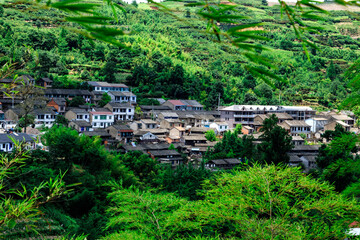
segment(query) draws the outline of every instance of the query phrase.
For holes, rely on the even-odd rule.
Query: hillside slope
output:
[[[308,24],[315,27],[322,27],[321,35],[307,34],[308,38],[317,44],[320,50],[310,49],[310,62],[303,53],[303,49],[286,19],[281,17],[279,6],[263,6],[260,1],[238,1],[237,12],[250,18],[239,20],[239,24],[263,22],[263,28],[255,30],[266,30],[265,34],[271,41],[258,41],[272,50],[260,52],[262,56],[267,57],[278,69],[273,71],[286,82],[274,82],[275,89],[270,87],[249,73],[244,68],[245,59],[241,55],[239,50],[225,42],[219,43],[202,31],[206,29],[205,23],[195,15],[197,8],[184,6],[182,2],[164,2],[163,4],[172,9],[174,14],[187,21],[180,21],[164,13],[152,9],[150,4],[125,5],[126,14],[119,11],[119,20],[116,24],[132,33],[122,39],[131,49],[122,49],[99,42],[91,41],[69,30],[76,25],[64,22],[62,13],[37,9],[24,5],[5,6],[0,25],[0,63],[5,63],[10,57],[23,64],[18,73],[28,73],[36,77],[49,76],[55,80],[55,87],[80,87],[80,83],[90,80],[98,80],[124,82],[131,86],[133,91],[141,97],[190,98],[200,100],[208,109],[217,106],[219,93],[221,97],[221,104],[303,104],[333,108],[344,98],[349,91],[341,74],[345,68],[359,57],[359,48],[360,24],[353,14],[343,11],[334,11],[324,17],[323,21],[304,20]],[[112,15],[111,9],[104,5],[103,13]],[[228,29],[229,25],[221,25],[222,29]],[[190,22],[194,27],[189,27]]]

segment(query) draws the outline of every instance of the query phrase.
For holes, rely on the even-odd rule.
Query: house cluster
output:
[[[301,163],[310,168],[314,167],[318,145],[305,145],[305,140],[309,142],[315,142],[319,140],[322,133],[327,130],[333,130],[338,123],[348,131],[354,131],[355,116],[350,112],[330,112],[318,114],[311,107],[283,106],[237,105],[222,107],[213,111],[204,110],[203,106],[195,100],[176,99],[172,100],[157,99],[161,105],[141,105],[137,107],[136,95],[132,93],[127,85],[102,82],[87,82],[92,90],[68,89],[58,89],[52,88],[52,81],[47,78],[41,78],[36,84],[42,86],[47,105],[41,108],[35,108],[29,113],[35,117],[35,127],[43,126],[51,127],[59,114],[67,119],[70,127],[85,135],[92,136],[99,136],[105,146],[117,149],[118,151],[125,152],[138,150],[161,162],[176,166],[186,161],[193,161],[200,160],[206,151],[214,146],[216,142],[211,142],[206,139],[205,134],[211,128],[220,139],[224,132],[234,129],[238,123],[242,125],[242,135],[252,135],[258,141],[264,120],[275,114],[279,120],[278,125],[287,130],[292,137],[295,147],[290,153],[292,166]],[[20,99],[10,98],[5,93],[0,100],[1,111],[0,118],[3,128],[10,129],[15,126],[23,115]],[[211,168],[231,168],[241,163],[239,159],[218,159],[208,163],[207,166]],[[86,104],[71,108],[67,103],[75,97],[82,97]],[[111,97],[111,101],[103,107],[96,107],[102,96],[105,92]],[[35,84],[35,79],[28,75],[20,77],[29,84]],[[0,83],[13,83],[8,79],[2,79]]]
[[[346,131],[350,131],[359,134],[359,129],[354,127],[355,119],[354,113],[347,111],[340,111],[342,112],[333,111],[316,113],[312,108],[303,106],[272,106],[250,105],[235,105],[218,109],[221,113],[221,121],[228,123],[230,128],[235,128],[237,124],[243,124],[242,133],[246,135],[252,135],[258,141],[264,120],[274,114],[278,119],[278,126],[282,127],[292,136],[292,140],[295,147],[288,154],[290,157],[290,165],[295,166],[301,164],[308,170],[316,167],[316,157],[318,153],[319,145],[322,140],[321,135],[327,130],[335,130],[336,125],[341,125]],[[305,141],[313,144],[311,145],[305,145]]]

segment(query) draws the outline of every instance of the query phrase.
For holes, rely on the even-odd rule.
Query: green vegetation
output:
[[[355,37],[359,34],[359,24],[353,15],[346,12],[332,12],[328,15],[321,16],[322,20],[305,19],[304,22],[314,27],[323,27],[319,35],[304,32],[306,38],[315,43],[318,49],[309,48],[309,60],[303,53],[303,47],[298,38],[292,30],[288,21],[281,18],[278,6],[269,7],[259,0],[250,4],[240,5],[236,8],[238,14],[248,16],[250,19],[236,20],[238,24],[251,24],[264,23],[260,26],[254,27],[254,31],[266,30],[261,35],[272,40],[252,40],[252,43],[264,46],[274,51],[257,50],[260,55],[267,58],[277,68],[268,70],[285,81],[274,80],[269,83],[274,85],[276,89],[270,87],[245,67],[250,64],[239,49],[224,42],[220,44],[202,32],[207,25],[193,13],[199,8],[186,6],[178,2],[165,2],[164,5],[173,9],[176,16],[185,18],[195,27],[190,29],[187,22],[181,22],[166,14],[146,8],[147,4],[140,4],[138,8],[132,5],[126,5],[123,12],[119,10],[117,14],[118,22],[112,23],[124,30],[131,30],[132,34],[122,37],[121,41],[132,49],[123,49],[97,41],[91,41],[69,30],[72,24],[62,22],[63,14],[55,10],[34,10],[18,3],[12,8],[5,6],[0,29],[0,63],[4,65],[10,58],[20,66],[19,73],[30,73],[36,78],[48,76],[54,80],[54,86],[58,88],[86,88],[85,81],[91,80],[128,83],[139,98],[146,97],[190,98],[198,100],[208,108],[216,108],[220,94],[222,104],[311,104],[315,106],[334,108],[350,93],[347,79],[342,76],[343,70],[359,58],[359,43]],[[105,15],[113,16],[112,10],[104,5],[101,12]],[[231,25],[222,22],[218,27],[222,30],[227,30]]]
[[[208,150],[201,165],[182,165],[175,169],[161,164],[141,152],[119,153],[105,148],[98,137],[79,136],[77,132],[64,126],[67,122],[59,116],[55,125],[42,136],[42,141],[50,151],[36,150],[28,153],[18,144],[14,153],[1,153],[0,184],[1,207],[0,224],[0,237],[7,239],[54,236],[83,239],[159,239],[344,239],[351,222],[360,221],[360,191],[359,156],[353,153],[357,150],[358,137],[338,127],[322,136],[333,141],[321,147],[316,169],[307,175],[298,168],[289,168],[287,152],[292,148],[290,135],[276,124],[278,120],[274,116],[265,120],[259,145],[254,145],[254,137],[240,136],[241,126],[237,126],[234,132],[227,131],[212,150]],[[217,107],[219,96],[222,104],[310,104],[334,108],[348,95],[357,101],[346,100],[345,106],[358,110],[358,71],[356,67],[360,45],[356,38],[359,33],[359,23],[354,15],[344,12],[332,12],[315,21],[309,14],[304,18],[301,26],[322,27],[318,33],[295,34],[288,19],[282,18],[278,7],[269,7],[267,1],[252,1],[239,0],[240,6],[229,7],[227,14],[232,10],[249,18],[207,25],[213,35],[205,35],[206,26],[199,16],[206,17],[206,13],[196,13],[200,8],[179,2],[165,2],[175,16],[187,19],[180,21],[160,11],[153,11],[149,4],[136,4],[126,5],[123,12],[117,9],[118,4],[111,2],[102,6],[101,14],[110,17],[111,24],[132,33],[121,38],[121,43],[132,48],[119,48],[119,42],[112,42],[99,33],[101,29],[91,29],[83,18],[77,20],[83,28],[78,28],[73,17],[64,23],[65,14],[57,10],[69,2],[59,2],[56,9],[43,9],[27,4],[4,5],[0,10],[0,64],[13,63],[17,74],[27,73],[37,78],[50,76],[54,81],[54,87],[88,89],[88,80],[128,83],[142,104],[155,105],[160,103],[146,98],[186,98],[197,99],[209,109]],[[221,158],[239,158],[243,164],[231,171],[210,171],[205,167],[206,161]],[[230,29],[233,23],[237,28],[228,32],[239,39],[245,37],[252,45],[237,45],[230,41],[217,42],[218,33]],[[253,31],[265,30],[260,37],[247,36],[241,31],[243,26],[253,26]],[[252,70],[260,64],[258,71],[269,72],[274,76],[270,82],[263,79]],[[254,46],[258,59],[243,55],[245,50]],[[84,104],[84,99],[74,98],[67,103],[73,107]],[[267,58],[277,68],[267,68],[259,56]],[[21,122],[23,127],[32,124],[26,113]],[[100,105],[105,105],[110,97],[104,94]],[[343,76],[344,69],[353,63],[353,68]],[[104,22],[100,16],[91,26]],[[142,113],[138,105],[135,110],[138,118]],[[214,134],[209,132],[207,137],[214,141]],[[30,100],[25,109],[31,109],[33,104]],[[310,41],[305,45],[308,51],[304,51],[304,39]],[[261,45],[274,50],[267,52]],[[89,37],[78,35],[74,29]],[[299,13],[295,11],[290,18]]]

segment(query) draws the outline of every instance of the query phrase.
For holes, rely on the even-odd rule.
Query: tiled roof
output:
[[[175,106],[184,106],[187,104],[185,104],[180,100],[168,100],[168,102],[169,102]]]
[[[27,142],[34,142],[34,139],[29,136],[28,134],[24,133],[18,133],[16,134],[0,134],[0,143],[10,143],[13,141],[8,137],[11,137],[20,142],[24,141]]]
[[[119,87],[128,88],[128,86],[124,84],[119,84],[113,83],[103,82],[90,81],[86,82],[91,86],[96,87]]]

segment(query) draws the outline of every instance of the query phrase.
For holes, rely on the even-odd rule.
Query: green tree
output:
[[[21,117],[18,122],[17,124],[19,127],[24,129],[24,132],[26,132],[26,128],[31,125],[35,124],[35,117],[32,115],[26,115],[22,117]]]
[[[111,101],[111,97],[105,92],[104,92],[101,99],[98,103],[99,106],[102,107],[103,107]]]
[[[263,125],[260,131],[262,134],[260,137],[261,143],[258,147],[259,152],[261,161],[270,164],[278,164],[282,163],[287,164],[289,160],[289,156],[287,154],[293,147],[292,141],[291,137],[286,130],[281,127],[277,125],[278,119],[274,114],[268,118],[264,120]]]
[[[55,120],[54,123],[55,125],[59,125],[68,126],[69,122],[68,118],[67,120],[63,115],[57,115]]]
[[[80,96],[77,96],[73,98],[69,103],[69,107],[79,107],[80,105],[84,105],[85,103],[85,102],[84,98]]]
[[[41,208],[48,203],[60,197],[60,196],[68,194],[71,190],[71,185],[66,185],[63,180],[64,174],[57,175],[52,179],[45,181],[38,185],[32,188],[28,188],[20,182],[14,182],[14,178],[16,178],[24,167],[29,163],[29,153],[24,142],[18,142],[13,139],[14,148],[14,152],[10,154],[2,154],[0,157],[0,164],[1,168],[0,175],[0,206],[1,210],[0,219],[0,228],[1,232],[0,237],[8,238],[12,230],[17,225],[21,225],[23,221],[29,224],[24,226],[28,229],[33,228],[34,221],[40,220],[42,213]],[[18,188],[14,187],[17,185],[21,187]]]
[[[156,194],[134,190],[118,190],[108,196],[114,205],[107,210],[110,217],[108,227],[116,233],[105,238],[112,239],[116,237],[130,236],[134,239],[228,239],[232,238],[247,239],[305,239],[323,239],[324,237],[332,239],[344,239],[350,223],[360,216],[360,208],[356,201],[347,199],[341,195],[337,194],[329,184],[323,183],[304,175],[299,168],[277,167],[273,165],[264,167],[255,166],[246,170],[220,174],[214,178],[204,181],[202,193],[203,199],[191,203],[177,198],[170,194]]]
[[[241,134],[242,134],[242,124],[236,124],[236,126],[234,132],[234,133],[238,135]]]
[[[211,142],[217,141],[216,140],[216,135],[214,130],[213,129],[209,129],[211,130],[208,130],[205,134],[206,139]]]
[[[190,200],[196,200],[202,198],[198,193],[202,188],[202,184],[204,180],[212,177],[213,173],[209,170],[205,168],[204,163],[201,163],[200,166],[194,166],[190,163],[187,165],[183,164],[178,166],[176,169],[171,168],[171,166],[166,167],[160,174],[158,179],[160,187],[161,188],[169,192],[173,192],[177,195],[186,198]]]

